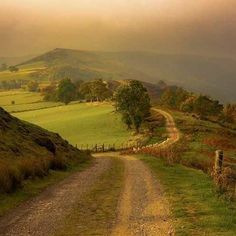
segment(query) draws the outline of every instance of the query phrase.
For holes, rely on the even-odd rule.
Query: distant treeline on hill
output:
[[[109,84],[101,79],[98,79],[85,82],[79,80],[75,82],[73,82],[69,79],[62,79],[58,84],[54,83],[52,83],[48,86],[41,89],[41,92],[44,97],[45,102],[46,101],[60,101],[66,104],[67,104],[72,101],[79,100],[83,100],[91,102],[98,101],[103,101],[107,99],[112,98],[113,94],[112,88],[109,87]]]
[[[28,81],[26,80],[2,80],[4,81],[0,81],[0,89],[5,90],[9,90],[22,88],[23,86],[27,85]]]
[[[159,103],[162,105],[172,109],[178,110],[183,112],[195,114],[199,119],[213,118],[217,121],[221,123],[236,123],[236,104],[228,104],[225,106],[218,101],[213,99],[208,96],[199,94],[192,93],[185,90],[182,88],[173,86],[171,87],[166,87],[161,95]]]

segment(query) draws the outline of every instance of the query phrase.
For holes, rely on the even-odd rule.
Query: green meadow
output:
[[[121,145],[121,143],[127,142],[131,134],[126,129],[121,120],[120,116],[114,112],[114,108],[109,104],[88,104],[81,103],[77,104],[73,104],[65,106],[62,106],[45,109],[37,110],[26,112],[15,113],[14,115],[19,118],[26,121],[36,124],[44,128],[58,133],[64,138],[68,140],[71,144],[80,146],[83,145],[107,144],[112,144]]]
[[[128,141],[131,135],[131,133],[127,131],[125,126],[121,121],[119,114],[115,113],[112,105],[107,103],[101,104],[79,103],[72,103],[68,105],[64,105],[58,102],[44,102],[40,93],[33,93],[22,90],[10,90],[12,91],[0,92],[0,106],[20,119],[33,123],[51,131],[59,133],[64,138],[74,145],[87,147],[87,145],[91,146],[97,144],[116,145],[118,146]],[[16,104],[11,104],[13,100]]]
[[[38,93],[29,92],[22,90],[12,90],[10,91],[0,92],[0,106],[4,108],[6,111],[11,112],[17,112],[24,111],[35,110],[62,105],[61,103],[49,102],[44,102],[42,96]],[[14,104],[11,103],[14,102]]]

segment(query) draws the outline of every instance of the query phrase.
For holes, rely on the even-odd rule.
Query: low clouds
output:
[[[193,53],[215,55],[234,56],[236,52],[236,17],[234,13],[236,2],[232,0],[227,0],[223,1],[217,0],[200,1],[186,0],[150,0],[144,1],[140,0],[120,1],[95,0],[91,1],[80,1],[68,0],[66,6],[65,1],[56,0],[48,1],[40,0],[31,1],[27,0],[13,1],[6,0],[5,3],[0,3],[0,55],[11,55],[34,54],[49,50],[58,47],[63,47],[96,50],[150,50],[159,52],[178,53]]]

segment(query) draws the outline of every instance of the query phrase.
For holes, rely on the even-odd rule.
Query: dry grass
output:
[[[78,158],[70,159],[71,158],[56,157],[49,156],[42,158],[24,158],[17,161],[12,166],[12,163],[8,161],[0,161],[0,193],[7,193],[12,192],[22,185],[23,181],[28,179],[41,178],[45,177],[49,174],[50,170],[66,170],[69,165],[76,163],[80,163],[82,161]]]

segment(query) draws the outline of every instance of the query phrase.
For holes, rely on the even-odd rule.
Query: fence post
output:
[[[104,143],[102,146],[103,153],[105,151],[104,147]]]
[[[96,154],[98,152],[98,148],[96,143],[95,148]]]
[[[217,150],[215,153],[215,161],[214,170],[216,174],[221,174],[222,172],[223,163],[224,159],[224,154],[222,150]]]

